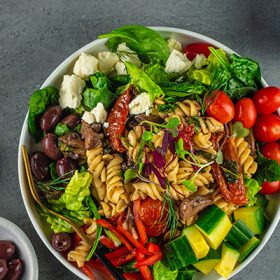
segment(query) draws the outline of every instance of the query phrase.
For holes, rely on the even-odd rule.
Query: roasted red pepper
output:
[[[126,247],[122,247],[120,248],[119,248],[112,252],[106,254],[106,257],[110,259],[112,259],[120,257],[129,252],[129,251]]]
[[[110,141],[111,146],[119,152],[122,153],[126,151],[126,150],[122,144],[120,139],[123,134],[125,127],[125,125],[129,111],[129,105],[134,87],[130,86],[118,99],[114,105],[109,115],[108,120],[108,133]]]
[[[125,264],[134,259],[135,259],[136,254],[136,250],[135,249],[126,254],[116,258],[112,259],[108,258],[115,267],[118,267]]]
[[[154,243],[150,242],[150,244],[149,242],[147,248],[149,252],[156,253],[161,252],[159,245],[158,245]]]
[[[242,169],[239,163],[236,146],[233,138],[228,138],[225,142],[222,149],[224,157],[224,161],[232,161],[236,163],[238,169],[237,180],[231,183],[226,181],[224,175],[222,171],[222,167],[216,163],[213,163],[212,167],[214,178],[218,185],[220,190],[223,197],[226,201],[231,202],[238,205],[243,205],[247,203],[246,190],[244,185],[243,178]]]
[[[150,270],[148,266],[141,266],[139,267],[139,271],[140,271],[142,275],[145,280],[153,280],[153,276],[151,271]],[[143,254],[138,250],[136,252],[136,257],[137,263],[141,262],[144,258],[145,260],[145,255]]]
[[[132,246],[120,232],[111,224],[107,221],[103,219],[99,219],[95,222],[103,227],[108,229],[114,233],[118,238],[127,248],[127,249],[132,250],[133,248]]]
[[[163,255],[160,251],[159,253],[156,254],[148,257],[143,260],[136,263],[135,266],[136,267],[138,268],[142,266],[148,266],[152,265],[161,259],[162,259]]]
[[[89,277],[90,280],[94,280],[95,279],[93,273],[93,272],[90,267],[86,264],[83,264],[85,265],[81,268],[85,274]]]
[[[109,280],[115,280],[115,279],[112,275],[98,259],[95,261],[92,259],[94,258],[90,259],[87,263],[90,267],[99,271],[105,274]]]
[[[123,273],[123,275],[126,280],[141,280],[143,279],[142,275],[138,272],[127,272]]]
[[[192,144],[192,137],[194,134],[194,126],[192,123],[191,125],[185,124],[180,124],[178,128],[179,128],[179,132],[177,137],[175,138],[174,139],[175,142],[178,142],[179,139],[182,138],[184,145],[184,149],[189,151]]]
[[[147,250],[142,244],[133,237],[131,233],[126,230],[119,225],[118,224],[117,230],[121,232],[137,249],[141,252],[146,255],[152,255],[152,253]]]
[[[141,204],[140,199],[136,199],[138,200],[134,201],[133,210],[134,217],[135,223],[139,236],[139,240],[141,244],[145,245],[148,241],[148,237],[146,231],[146,229],[139,215],[140,210],[141,208]]]
[[[105,246],[110,249],[115,249],[117,248],[112,240],[107,237],[106,238],[103,234],[100,238],[100,242]]]

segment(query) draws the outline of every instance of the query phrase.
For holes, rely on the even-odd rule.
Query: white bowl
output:
[[[23,231],[20,228],[10,221],[1,217],[0,218],[0,240],[6,240],[10,241],[14,243],[16,247],[17,256],[23,261],[23,273],[20,279],[25,280],[38,280],[39,271],[38,266],[38,262],[36,254],[32,245],[30,241]]]
[[[52,247],[49,239],[51,232],[48,225],[39,215],[36,210],[34,202],[26,187],[26,180],[24,170],[23,161],[20,148],[22,144],[26,145],[29,152],[34,150],[34,143],[28,131],[27,122],[27,115],[22,128],[22,130],[19,144],[18,163],[18,169],[21,191],[25,206],[31,221],[37,232],[42,240],[55,257],[66,267],[83,280],[88,278],[85,275],[66,260],[56,251]],[[55,69],[42,86],[42,88],[51,85],[55,86],[59,88],[64,74],[72,73],[73,64],[81,52],[83,52],[95,54],[106,49],[105,44],[107,39],[97,39],[78,50],[70,56]],[[196,42],[206,42],[223,49],[229,54],[235,53],[234,51],[222,44],[206,36],[193,32],[181,29],[165,27],[151,27],[155,30],[159,32],[166,38],[172,37],[180,41],[184,45]],[[272,212],[271,222],[264,235],[261,243],[247,259],[233,271],[230,277],[236,274],[251,262],[261,250],[271,236],[280,219],[280,207],[276,202]],[[216,280],[223,279],[213,272],[212,274],[206,277],[201,275],[198,279]],[[267,84],[262,78],[262,84],[265,88]],[[97,279],[102,279],[102,275],[98,275]]]

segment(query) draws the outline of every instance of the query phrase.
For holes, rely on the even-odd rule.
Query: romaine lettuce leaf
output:
[[[245,178],[244,182],[246,189],[246,193],[248,200],[248,206],[254,206],[257,200],[256,195],[261,189],[261,188],[258,182],[254,179],[249,179]]]
[[[160,261],[156,262],[153,266],[153,272],[154,280],[174,280],[176,279],[178,274],[178,270],[171,271],[169,268],[170,267],[165,266],[165,265],[161,259]]]

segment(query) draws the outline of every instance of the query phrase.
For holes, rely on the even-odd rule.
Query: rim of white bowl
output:
[[[28,111],[27,113],[22,128],[20,137],[18,155],[18,173],[21,192],[25,207],[32,224],[43,242],[56,258],[68,269],[73,273],[82,279],[88,279],[81,271],[72,265],[58,252],[52,247],[41,228],[37,222],[30,205],[28,202],[27,192],[24,186],[24,178],[25,176],[22,156],[21,151],[21,147],[24,143],[24,139],[28,133],[27,122]],[[159,32],[167,32],[185,35],[194,37],[198,39],[198,41],[204,41],[225,50],[227,54],[237,53],[220,42],[219,42],[209,37],[196,32],[191,31],[179,28],[158,26],[149,27]],[[237,267],[229,277],[230,278],[234,276],[250,263],[259,253],[270,238],[276,227],[280,219],[280,208],[279,205],[275,215],[259,245],[247,259]],[[50,85],[50,81],[54,79],[61,70],[67,65],[79,54],[107,41],[107,39],[96,39],[76,51],[59,64],[55,70],[48,77],[41,87],[42,88]],[[267,87],[268,85],[265,80],[261,78],[262,86]],[[219,280],[223,279],[222,276]]]

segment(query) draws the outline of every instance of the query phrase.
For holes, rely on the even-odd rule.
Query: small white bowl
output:
[[[1,217],[0,218],[0,240],[6,240],[10,241],[14,243],[16,247],[16,254],[23,262],[23,271],[22,275],[20,279],[23,280],[38,280],[39,271],[38,266],[38,262],[36,254],[32,245],[30,241],[24,232],[20,228],[10,221]]]
[[[21,153],[21,145],[25,144],[29,152],[35,151],[36,147],[34,142],[28,131],[27,122],[27,114],[23,124],[19,145],[18,162],[19,183],[20,182],[21,191],[25,206],[31,221],[37,232],[42,240],[55,257],[66,267],[76,275],[82,279],[88,279],[83,273],[66,260],[63,258],[64,257],[52,248],[50,241],[51,231],[45,220],[41,218],[36,209],[35,204],[29,192],[26,187],[26,181],[22,156]],[[80,53],[84,52],[94,54],[106,50],[105,44],[108,39],[98,39],[83,47],[75,52],[59,65],[51,74],[41,87],[43,88],[50,85],[58,87],[59,89],[63,75],[72,73],[74,63]],[[209,43],[217,47],[225,50],[227,54],[235,53],[234,51],[219,42],[208,37],[194,32],[176,28],[164,27],[150,27],[159,32],[166,38],[174,38],[180,41],[184,45],[196,42],[204,42]],[[264,235],[260,244],[248,258],[234,270],[230,277],[236,274],[251,262],[262,249],[271,236],[277,225],[280,219],[280,210],[279,203],[275,203],[272,209],[271,222]],[[213,272],[211,275],[205,276],[198,274],[198,280],[221,280],[222,278]],[[102,279],[102,275],[97,272],[95,274],[97,280]],[[267,88],[268,84],[262,79],[262,85]],[[276,197],[272,197],[272,201],[276,201]]]

